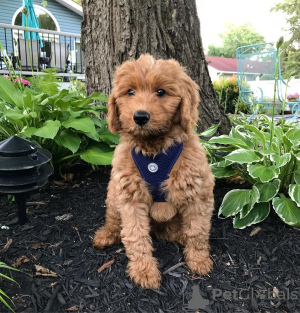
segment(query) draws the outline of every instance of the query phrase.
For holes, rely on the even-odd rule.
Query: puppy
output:
[[[209,252],[209,237],[211,225],[211,217],[214,207],[214,199],[213,194],[214,180],[203,149],[194,128],[198,120],[198,111],[199,97],[198,86],[186,73],[176,60],[155,60],[152,56],[145,54],[135,61],[123,63],[116,71],[113,89],[108,102],[108,123],[111,133],[120,133],[120,144],[116,147],[112,164],[112,171],[108,189],[106,219],[105,225],[96,232],[93,243],[95,247],[101,249],[106,246],[121,242],[124,244],[129,261],[127,271],[132,280],[144,288],[159,288],[161,279],[157,261],[152,255],[153,248],[150,234],[151,230],[160,238],[177,242],[185,246],[184,254],[187,265],[195,273],[202,275],[207,273],[213,268]]]

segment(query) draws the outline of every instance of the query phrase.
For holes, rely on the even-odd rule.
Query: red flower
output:
[[[18,80],[19,82],[24,84],[25,85],[30,85],[30,82],[27,80],[23,79],[19,77],[18,76]],[[15,84],[17,81],[17,79],[14,79]]]

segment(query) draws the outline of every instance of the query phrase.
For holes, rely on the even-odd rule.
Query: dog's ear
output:
[[[113,90],[109,97],[108,102],[108,106],[107,104],[108,110],[108,115],[107,117],[109,130],[113,133],[117,133],[121,131],[121,123],[119,117],[119,111],[117,106],[116,101],[114,90]]]
[[[185,73],[183,73],[181,83],[182,81],[182,95],[180,107],[181,121],[181,125],[184,131],[187,132],[191,131],[197,124],[199,116],[198,109],[197,109],[200,101],[199,90],[199,86]]]

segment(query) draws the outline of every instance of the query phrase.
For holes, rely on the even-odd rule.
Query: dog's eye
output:
[[[165,90],[161,89],[158,89],[157,92],[157,96],[159,97],[163,97],[165,94],[166,93]]]
[[[129,96],[133,96],[135,93],[133,89],[129,89],[127,92],[128,97]]]

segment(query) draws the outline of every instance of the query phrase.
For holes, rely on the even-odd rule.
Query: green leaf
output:
[[[74,132],[68,129],[65,129],[61,131],[61,133],[54,138],[55,142],[59,145],[64,147],[72,151],[73,154],[79,149],[81,140],[80,139],[78,135]]]
[[[84,152],[80,154],[81,159],[89,163],[97,165],[109,165],[111,164],[114,152],[112,151],[108,152],[104,152],[100,145],[94,144],[96,145],[92,145],[89,149]]]
[[[234,228],[237,228],[242,229],[254,224],[256,224],[266,219],[269,214],[270,210],[270,204],[268,203],[255,203],[251,211],[243,218],[241,218],[239,213],[236,215],[233,220],[233,224]]]
[[[298,207],[300,207],[300,184],[293,184],[289,186],[289,190],[288,191],[289,195],[294,202],[296,202]]]
[[[104,129],[108,124],[106,119],[101,120],[97,118],[92,118],[93,121],[95,125],[101,129]]]
[[[6,110],[3,116],[12,120],[19,120],[26,116],[19,111],[13,110],[7,109],[9,110]]]
[[[93,122],[91,118],[90,117],[86,117],[78,118],[69,117],[69,119],[63,122],[62,125],[63,126],[66,128],[73,128],[80,131],[87,133],[96,133],[95,127]]]
[[[294,145],[299,145],[300,143],[300,129],[298,128],[294,128],[289,130],[288,131],[286,134],[287,139]]]
[[[85,135],[86,136],[91,139],[93,139],[93,140],[98,142],[100,139],[98,133],[84,133]]]
[[[249,203],[250,199],[251,190],[245,190],[235,189],[237,190],[232,190],[228,192],[225,196],[219,209],[219,216],[222,215],[226,217],[234,215],[241,211],[245,205]]]
[[[208,142],[211,143],[215,143],[227,145],[232,145],[236,147],[239,147],[247,149],[249,147],[240,139],[236,138],[232,138],[226,135],[222,135],[220,136],[211,138]]]
[[[71,104],[71,100],[68,100],[60,99],[56,101],[55,102],[55,106],[61,110],[62,111],[67,111],[70,107],[72,103]]]
[[[116,144],[120,144],[119,143],[120,138],[118,134],[113,134],[106,128],[98,132],[99,136],[99,137],[102,141]]]
[[[275,154],[271,155],[270,158],[272,161],[276,163],[276,167],[281,167],[287,164],[291,159],[291,155],[290,153],[286,153],[281,155]]]
[[[279,169],[274,166],[269,166],[269,167],[259,164],[249,164],[248,167],[248,171],[251,177],[255,179],[260,182],[268,182],[275,178],[277,178],[279,174]]]
[[[14,311],[4,298],[1,296],[0,297],[0,301],[9,309],[10,309],[13,313]],[[4,292],[0,289],[0,293],[5,296],[11,300]]]
[[[210,165],[212,171],[214,176],[219,179],[222,178],[230,177],[236,174],[236,171],[233,169],[229,168],[225,166],[225,162],[223,159],[223,161],[216,163]]]
[[[270,149],[264,149],[266,150],[262,149],[264,150],[259,150],[259,153],[265,156],[269,156],[278,153],[272,149],[268,148]]]
[[[261,142],[263,149],[265,149],[266,145],[266,139],[264,133],[257,129],[255,126],[251,125],[247,125],[243,126],[247,129],[248,129],[253,133],[249,134],[255,137]]]
[[[23,109],[24,103],[23,95],[22,91],[15,86],[15,83],[3,76],[0,76],[0,99],[10,104],[16,105],[18,107]]]
[[[108,112],[108,108],[106,106],[102,105],[99,105],[94,108],[105,113],[106,115]],[[106,101],[107,103],[107,100]]]
[[[220,124],[221,123],[213,125],[201,133],[200,132],[199,136],[204,137],[210,137],[214,135],[218,128]]]
[[[39,137],[53,139],[57,134],[61,124],[60,123],[57,119],[56,121],[49,120],[45,122],[44,123],[44,124],[34,132],[34,135]]]
[[[231,131],[230,132],[229,137],[234,138],[240,139],[241,140],[245,143],[248,148],[252,149],[254,148],[254,144],[251,141],[250,137],[246,134],[239,131],[239,126],[235,127],[232,127]]]
[[[31,117],[36,118],[37,117],[37,113],[35,112],[30,112],[29,114]]]
[[[245,217],[250,213],[252,209],[255,204],[256,203],[257,203],[260,196],[260,194],[258,188],[255,186],[253,186],[250,195],[250,200],[248,204],[246,204],[240,212],[239,214],[240,218],[244,218]]]
[[[0,133],[2,133],[3,134],[5,138],[7,138],[14,135],[15,134],[15,130],[10,124],[9,126],[1,122],[0,123]]]
[[[33,134],[34,136],[34,134],[37,130],[37,128],[35,127],[27,127],[23,129],[21,133],[22,133],[28,138],[30,138]]]
[[[262,158],[259,154],[252,150],[240,149],[239,149],[232,152],[224,158],[227,160],[234,162],[240,163],[241,164],[246,163],[250,163],[257,162],[262,160]]]
[[[268,202],[272,200],[277,194],[279,190],[280,184],[280,180],[278,179],[276,179],[271,182],[261,183],[257,182],[254,186],[255,186],[258,188],[260,195],[258,202]]]
[[[300,184],[300,167],[298,170],[294,172],[294,181],[297,183],[295,184]]]
[[[274,198],[272,202],[273,204],[274,209],[281,219],[287,224],[291,226],[298,227],[300,227],[300,209],[294,201],[288,198],[287,198],[283,195],[281,195],[281,198],[277,197]]]
[[[282,138],[282,139],[284,146],[284,150],[287,152],[291,151],[291,150],[293,146],[293,145],[290,141],[286,136],[285,134]]]
[[[274,130],[276,137],[281,139],[283,136],[283,130],[280,126],[276,126],[275,125]]]

